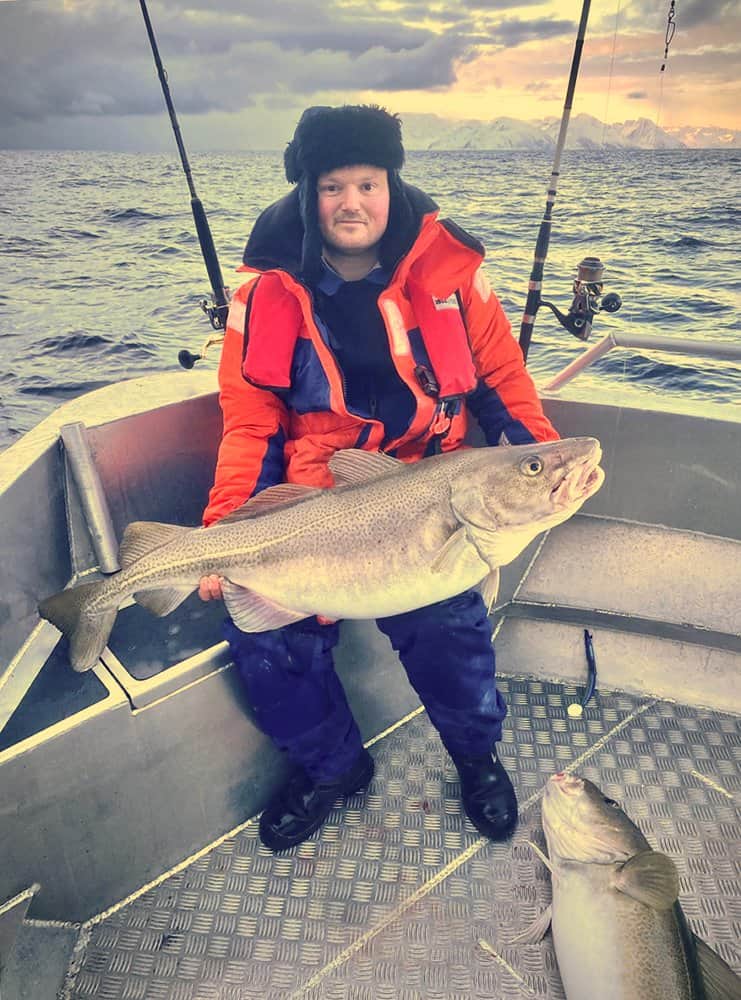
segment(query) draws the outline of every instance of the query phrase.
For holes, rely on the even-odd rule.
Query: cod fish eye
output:
[[[520,468],[523,474],[527,476],[532,477],[539,475],[543,471],[544,463],[537,455],[533,455],[522,460],[520,464]]]

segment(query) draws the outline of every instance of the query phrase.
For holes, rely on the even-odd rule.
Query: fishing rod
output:
[[[554,304],[541,299],[544,266],[550,241],[553,205],[556,197],[561,158],[564,149],[589,14],[591,0],[584,0],[577,35],[546,201],[546,207],[536,243],[533,265],[528,286],[528,293],[520,330],[519,344],[526,362],[535,320],[540,305],[548,306],[562,325],[579,339],[587,340],[594,317],[600,308],[614,313],[623,302],[615,292],[602,297],[604,267],[598,257],[585,257],[579,265],[573,287],[574,297],[568,313],[564,315]]]
[[[145,0],[139,0],[164,97],[191,197],[191,208],[203,257],[212,289],[212,306],[204,299],[201,303],[201,307],[208,317],[213,330],[225,330],[229,305],[227,291],[225,287],[211,232],[203,205],[197,195],[188,158],[168,85],[166,72],[163,66]],[[182,349],[178,355],[178,359],[183,368],[191,369],[195,362],[204,356],[208,346],[222,338],[209,338],[203,348],[201,354],[197,355]]]

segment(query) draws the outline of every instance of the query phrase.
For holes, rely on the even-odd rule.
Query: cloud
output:
[[[308,52],[323,51],[357,54],[378,46],[392,53],[417,48],[434,37],[430,29],[401,24],[388,17],[363,14],[349,15],[315,0],[305,0],[299,3],[270,0],[270,4],[261,2],[253,13],[251,4],[242,4],[238,16],[210,9],[206,12],[189,10],[176,18],[171,15],[167,19],[168,32],[177,28],[177,33],[172,39],[172,47],[178,51],[213,52],[232,52],[239,44],[265,41],[273,43],[284,50]]]
[[[738,0],[682,0],[677,5],[674,18],[677,33],[683,33],[698,26],[728,19],[738,15]],[[647,27],[666,26],[669,9],[669,3],[659,6],[652,0],[634,0],[620,14],[620,24]]]
[[[691,0],[687,2],[683,1],[676,19],[679,27],[689,28],[710,22],[716,22],[726,17],[734,14],[738,15],[738,5],[737,0]]]
[[[523,0],[519,3],[514,4],[508,0],[463,0],[466,7],[477,10],[496,10],[498,11],[527,6],[541,6],[544,0]]]
[[[504,20],[498,23],[492,31],[493,38],[499,43],[507,48],[518,46],[525,42],[547,39],[566,34],[571,34],[574,30],[574,23],[569,20],[541,18],[525,21],[518,18]]]
[[[399,24],[387,16],[370,17],[365,6],[356,10],[312,0],[218,0],[219,10],[177,0],[150,4],[150,14],[178,113],[200,113],[249,107],[262,95],[273,97],[293,90],[297,98],[326,90],[355,90],[362,88],[385,91],[434,88],[451,85],[456,79],[455,64],[470,48],[465,27],[439,35],[427,28]],[[163,102],[138,5],[131,0],[104,0],[63,6],[50,0],[31,0],[24,4],[0,4],[0,124],[60,117],[161,114]]]
[[[545,102],[560,99],[573,45],[579,4],[563,3],[550,8],[533,0],[438,0],[430,5],[417,0],[377,8],[360,0],[149,0],[149,9],[179,116],[196,116],[201,135],[214,134],[215,124],[233,129],[243,110],[293,113],[311,103],[377,99],[392,106],[396,93],[410,107],[435,109],[438,97],[463,103],[495,85],[531,103],[531,115]],[[49,135],[90,137],[115,135],[117,121],[123,134],[149,133],[164,115],[164,105],[138,3],[133,0],[0,0],[0,142],[22,143],[24,127],[35,141],[48,125]],[[658,10],[653,0],[626,0],[615,34],[615,15],[592,13],[580,76],[579,93],[592,81],[596,92],[612,75],[631,102],[652,94],[663,55],[667,5]],[[738,78],[740,18],[733,3],[722,0],[682,0],[664,81],[678,80],[709,108],[719,83],[724,85],[726,107]]]

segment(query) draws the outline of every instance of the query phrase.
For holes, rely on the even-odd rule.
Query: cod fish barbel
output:
[[[541,815],[550,857],[543,859],[551,871],[553,902],[518,941],[534,942],[544,937],[550,922],[561,979],[568,1000],[741,1000],[741,980],[717,954],[690,932],[678,902],[679,877],[674,863],[666,855],[653,851],[641,831],[615,802],[607,797],[589,780],[573,775],[555,774],[546,784]]]
[[[42,600],[38,611],[70,639],[70,661],[78,672],[92,668],[103,651],[121,603],[130,596],[157,616],[169,614],[196,588],[202,575],[217,574],[223,578],[222,591],[227,610],[238,627],[247,632],[267,631],[316,614],[332,619],[385,617],[431,604],[480,584],[489,606],[496,595],[499,567],[511,561],[537,534],[569,518],[603,483],[600,442],[592,438],[576,438],[534,445],[465,449],[406,464],[382,454],[353,450],[338,451],[329,462],[336,486],[327,490],[288,484],[268,488],[210,528],[190,528],[150,522],[132,522],[124,532],[119,555],[121,570],[100,582],[79,585]]]

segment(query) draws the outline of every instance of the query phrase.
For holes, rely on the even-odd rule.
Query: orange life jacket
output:
[[[416,412],[402,435],[388,441],[382,422],[350,411],[345,401],[342,371],[314,314],[310,291],[285,269],[240,267],[249,277],[232,298],[219,374],[224,425],[215,482],[203,520],[208,524],[221,517],[259,489],[282,480],[324,487],[334,484],[326,463],[337,449],[352,447],[385,451],[404,461],[415,461],[427,454],[433,441],[446,451],[461,446],[467,429],[466,394],[491,396],[492,433],[504,433],[510,443],[558,438],[543,412],[507,320],[480,267],[483,254],[478,243],[451,223],[438,221],[436,211],[424,215],[417,237],[378,299],[394,366],[416,401]]]

